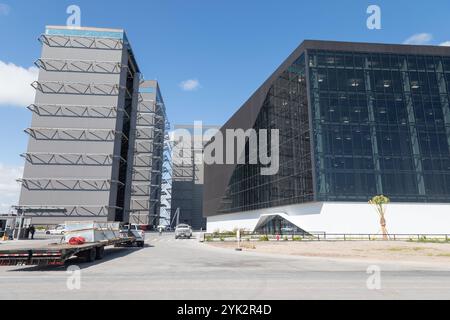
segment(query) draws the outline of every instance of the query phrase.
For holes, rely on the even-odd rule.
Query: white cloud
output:
[[[413,35],[404,41],[404,44],[420,45],[424,45],[428,44],[432,41],[433,37],[432,34],[428,33],[419,33]]]
[[[27,106],[34,102],[35,90],[31,87],[31,83],[37,80],[38,76],[38,68],[34,67],[31,67],[27,69],[11,63],[6,63],[0,60],[0,105],[13,106]]]
[[[6,166],[0,163],[0,213],[8,213],[11,206],[18,204],[20,194],[20,190],[21,186],[16,180],[22,178],[23,172],[23,167],[18,167]]]
[[[0,15],[5,15],[3,16],[9,15],[9,14],[11,10],[10,6],[4,3],[0,3]]]
[[[450,41],[448,41],[441,43],[440,46],[449,46],[450,48]]]
[[[190,80],[183,81],[180,85],[181,88],[185,91],[193,91],[198,90],[201,86],[199,81],[195,79],[188,79]]]

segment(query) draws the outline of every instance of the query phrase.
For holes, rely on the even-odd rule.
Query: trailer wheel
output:
[[[99,247],[97,247],[96,250],[96,260],[102,260],[104,258],[105,252],[105,247],[103,246]]]
[[[89,250],[84,252],[84,257],[86,261],[87,262],[91,263],[95,261],[97,252],[96,248],[93,248]]]

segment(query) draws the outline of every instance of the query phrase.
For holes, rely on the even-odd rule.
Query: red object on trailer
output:
[[[73,246],[80,245],[84,245],[86,243],[86,239],[82,237],[74,237],[69,240],[69,244]]]

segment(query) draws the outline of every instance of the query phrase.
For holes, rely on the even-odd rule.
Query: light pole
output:
[[[240,245],[241,239],[241,231],[239,228],[236,233],[237,241],[237,245],[238,245],[236,249],[236,251],[242,251],[242,249]]]
[[[22,226],[24,218],[23,215],[23,211],[21,209],[17,209],[16,212],[17,218],[17,220],[15,224],[16,227],[18,222],[18,228],[17,232],[16,237],[12,237],[16,240],[20,240],[20,236],[22,231]]]

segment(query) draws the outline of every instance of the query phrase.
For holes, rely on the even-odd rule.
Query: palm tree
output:
[[[387,197],[383,195],[379,195],[372,198],[369,202],[369,204],[373,205],[378,213],[380,217],[381,233],[382,231],[383,236],[383,240],[389,240],[387,228],[386,227],[387,225],[385,216],[386,212],[386,205],[390,203],[390,199]]]

